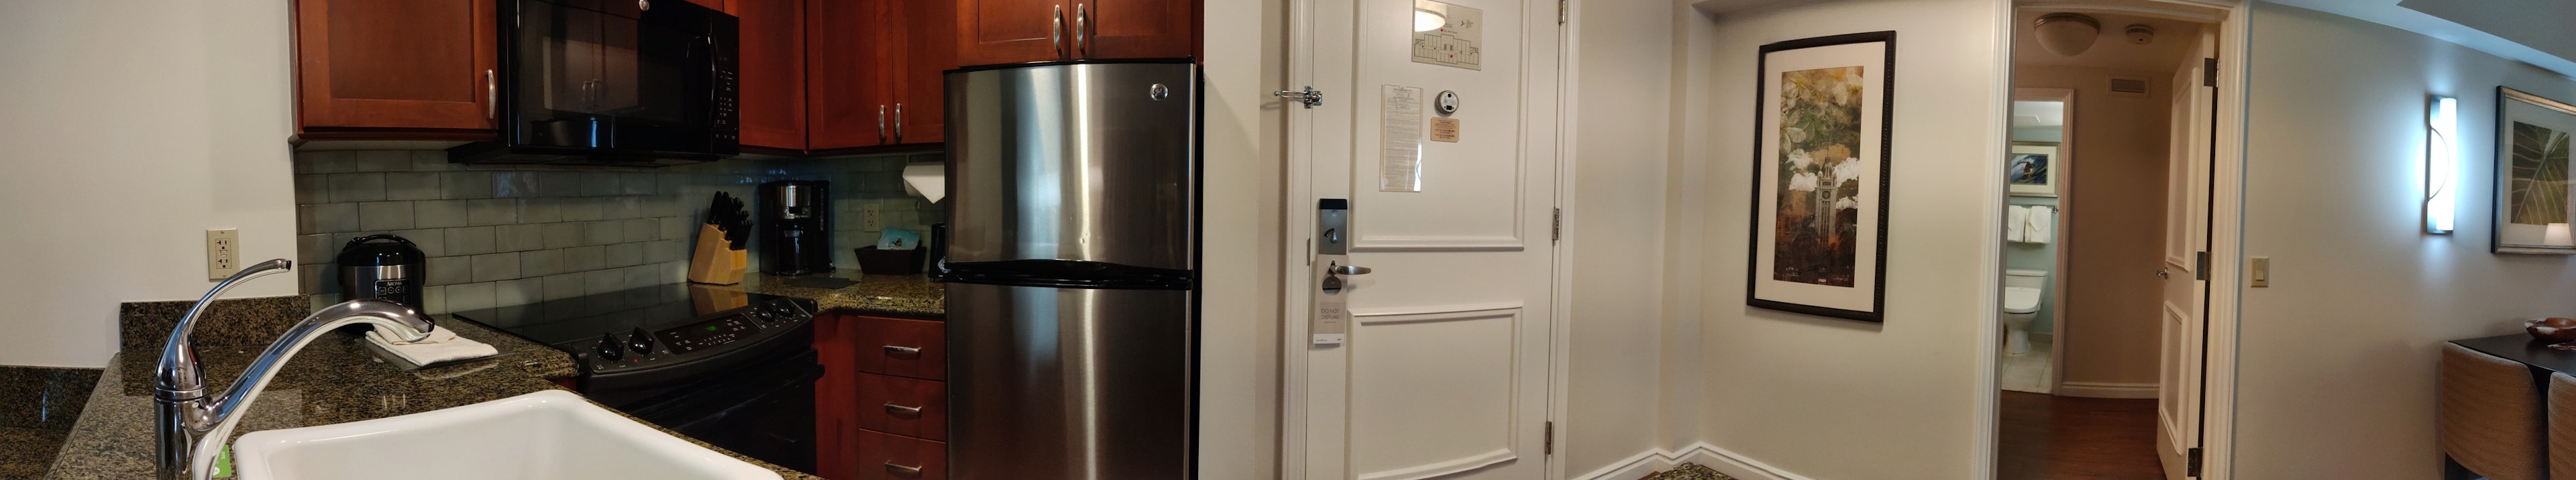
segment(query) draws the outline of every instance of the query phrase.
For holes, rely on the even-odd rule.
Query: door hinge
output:
[[[1569,11],[1568,2],[1571,0],[1559,0],[1559,19],[1559,25],[1565,25],[1568,23]]]
[[[2204,58],[2204,87],[2215,87],[2217,82],[2218,74],[2218,61],[2214,58]]]
[[[1553,209],[1551,225],[1551,244],[1561,242],[1562,214],[1562,208]]]
[[[1548,455],[1553,455],[1553,450],[1554,439],[1553,432],[1553,422],[1549,421],[1545,423],[1543,435],[1543,454]]]
[[[2202,476],[2203,457],[2202,448],[2194,447],[2187,450],[2187,456],[2186,477],[2198,477]]]
[[[2205,251],[2196,252],[2195,280],[2202,280],[2204,281],[2209,279],[2208,269],[2210,268],[2210,260],[2209,253]]]

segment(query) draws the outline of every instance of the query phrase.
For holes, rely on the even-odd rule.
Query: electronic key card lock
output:
[[[1317,214],[1316,257],[1312,263],[1317,270],[1313,276],[1317,283],[1314,310],[1310,331],[1313,345],[1340,345],[1346,341],[1351,318],[1347,308],[1347,280],[1344,276],[1369,274],[1370,268],[1349,265],[1348,250],[1348,230],[1349,208],[1347,199],[1320,199]]]

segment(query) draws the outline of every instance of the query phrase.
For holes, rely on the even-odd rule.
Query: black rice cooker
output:
[[[425,254],[411,241],[396,235],[380,234],[356,238],[347,243],[337,257],[340,290],[344,300],[365,299],[382,299],[425,311],[421,293],[426,286]]]

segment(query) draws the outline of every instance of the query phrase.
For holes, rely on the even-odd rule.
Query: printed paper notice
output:
[[[1431,141],[1455,143],[1459,141],[1459,120],[1454,118],[1432,118],[1430,129],[1430,137]]]
[[[1415,0],[1415,22],[1442,21],[1442,27],[1428,30],[1417,30],[1412,37],[1413,48],[1412,61],[1481,71],[1480,49],[1481,37],[1481,10],[1429,0]]]
[[[1382,155],[1379,190],[1390,192],[1420,192],[1422,124],[1424,88],[1383,85],[1382,89],[1383,105],[1382,122]]]

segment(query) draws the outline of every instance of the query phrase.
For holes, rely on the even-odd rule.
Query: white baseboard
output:
[[[2053,394],[2061,396],[2096,398],[2137,399],[2153,399],[2159,396],[2158,384],[2149,383],[2068,382],[2067,382],[2062,382]]]
[[[1573,478],[1577,480],[1635,480],[1656,472],[1670,469],[1681,463],[1696,463],[1740,480],[1813,480],[1806,477],[1787,472],[1702,441],[1677,452],[1658,449],[1640,453],[1621,462]]]

